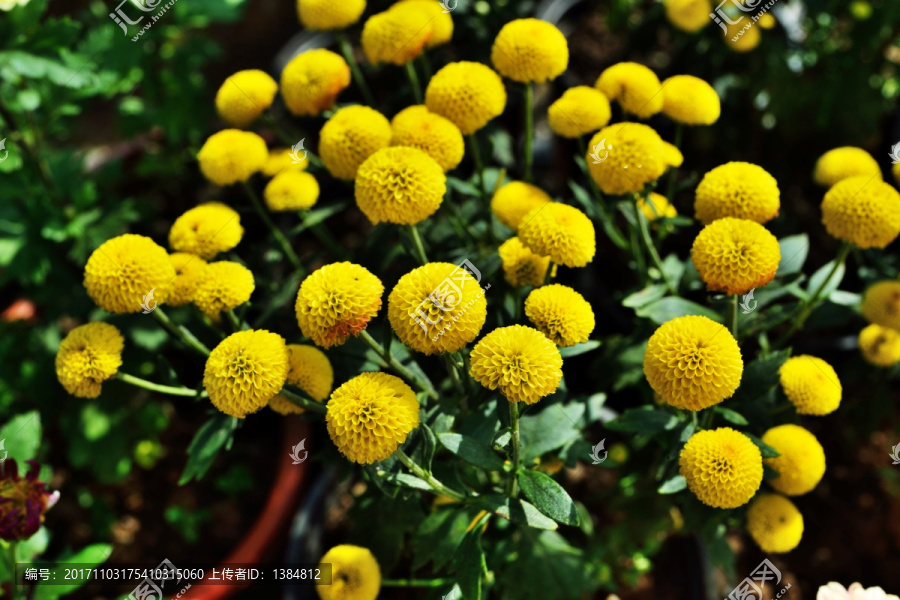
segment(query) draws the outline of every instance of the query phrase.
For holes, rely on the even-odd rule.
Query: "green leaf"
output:
[[[536,415],[526,415],[520,418],[520,442],[523,454],[523,460],[527,462],[548,452],[562,447],[571,441],[580,437],[580,430],[578,424],[584,415],[585,405],[579,402],[565,405],[559,404],[549,405]]]
[[[35,458],[41,441],[42,433],[41,419],[38,411],[33,411],[12,417],[0,430],[0,458],[12,458],[21,462]],[[23,465],[18,465],[21,470]],[[3,453],[8,451],[8,455]]]
[[[622,301],[622,305],[629,308],[638,308],[646,305],[663,298],[667,292],[666,286],[659,284],[653,284],[637,292],[632,293]]]
[[[790,356],[791,350],[781,350],[764,357],[753,361],[746,365],[741,380],[741,384],[735,394],[734,399],[740,402],[754,402],[758,400],[779,383],[779,369]]]
[[[651,434],[670,429],[676,426],[679,421],[677,416],[671,414],[666,411],[647,406],[627,410],[614,420],[610,421],[605,425],[610,429],[645,434]]]
[[[423,460],[422,466],[427,471],[431,472],[433,458],[436,450],[437,440],[434,432],[428,425],[423,423],[419,428],[423,439],[423,446],[422,450]]]
[[[603,562],[603,558],[593,553],[588,560],[581,551],[570,544],[558,532],[543,531],[536,534],[532,532],[514,547],[515,559],[506,564],[503,569],[496,570],[499,586],[506,594],[497,597],[506,600],[567,600],[602,597],[593,593],[602,583],[596,566]],[[512,547],[507,547],[507,551],[513,551]]]
[[[538,471],[524,470],[518,474],[519,484],[524,494],[542,513],[560,523],[576,526],[580,523],[577,509],[569,494],[557,482],[547,475]]]
[[[473,438],[454,433],[442,433],[437,436],[439,441],[447,450],[473,465],[492,471],[498,471],[503,470],[504,462],[490,447]]]
[[[510,442],[512,435],[512,429],[509,427],[505,427],[495,434],[491,442],[492,448],[498,451],[506,447]]]
[[[764,442],[759,438],[751,434],[744,432],[744,433],[760,450],[763,458],[774,458],[782,455],[777,450]]]
[[[67,565],[76,565],[80,568],[88,569],[105,562],[112,553],[113,545],[105,544],[94,544],[64,559],[54,561],[55,566],[49,566],[51,580],[64,581],[64,570]],[[32,600],[53,600],[76,591],[88,582],[89,578],[85,576],[84,580],[78,580],[65,584],[39,584],[35,589]],[[40,568],[46,568],[43,562]]]
[[[739,413],[733,410],[719,406],[714,406],[713,409],[716,413],[720,414],[725,420],[736,425],[743,426],[747,425],[748,423],[747,419]]]
[[[640,317],[647,318],[657,324],[662,324],[675,318],[690,315],[696,315],[705,316],[717,322],[722,322],[722,317],[717,312],[707,307],[679,297],[666,297],[635,309],[636,314]]]
[[[658,493],[664,495],[673,494],[684,490],[687,486],[686,479],[680,475],[676,475],[659,486]]]
[[[183,485],[193,479],[202,479],[212,465],[219,452],[228,445],[239,422],[237,418],[221,413],[217,413],[198,430],[187,449],[188,460],[178,484]]]
[[[777,276],[783,276],[801,272],[807,257],[810,245],[808,234],[800,234],[798,235],[789,236],[779,240],[781,259],[776,272]]]
[[[528,502],[499,495],[486,495],[474,498],[473,504],[515,523],[543,530],[555,530],[559,527],[553,520],[543,515],[538,509]]]
[[[427,491],[432,491],[431,486],[426,482],[418,477],[404,473],[389,472],[376,468],[375,473],[385,481],[395,485],[412,489]]]
[[[825,282],[834,265],[834,260],[824,265],[813,274],[809,281],[807,288],[807,292],[811,294],[816,290]],[[845,263],[840,263],[830,281],[823,291],[821,297],[828,298],[830,294],[838,288],[844,276],[846,270]]]
[[[432,561],[432,571],[438,572],[449,561],[465,535],[469,524],[475,516],[475,511],[471,509],[456,507],[440,508],[430,514],[421,522],[413,539],[414,556],[413,569],[418,569]]]
[[[572,346],[558,349],[562,358],[569,358],[592,351],[601,346],[601,341],[597,340],[589,340],[589,341]]]
[[[481,546],[482,524],[487,517],[483,517],[471,531],[467,533],[454,554],[453,559],[458,584],[465,600],[481,600],[482,594],[482,579],[487,570],[486,560]]]

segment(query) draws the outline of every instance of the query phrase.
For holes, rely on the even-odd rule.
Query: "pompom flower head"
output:
[[[58,379],[69,394],[82,398],[95,398],[99,396],[103,382],[115,376],[122,363],[121,356],[124,345],[124,339],[118,329],[112,325],[101,322],[92,322],[75,328],[61,341],[55,360],[55,367]]]
[[[884,248],[900,235],[900,194],[893,187],[879,179],[868,176],[856,176],[839,181],[825,195],[822,205],[822,221],[828,233],[834,237],[851,243],[862,249],[875,248]]]
[[[761,40],[761,28],[753,27],[744,30],[745,24],[742,20],[741,22],[734,24],[726,24],[725,43],[732,50],[739,53],[745,53],[754,50],[759,44]]]
[[[709,15],[713,12],[713,7],[710,0],[664,0],[664,6],[667,19],[677,28],[689,33],[694,33],[702,29],[711,22]]]
[[[470,373],[473,378],[488,389],[499,390],[508,401],[533,404],[556,391],[562,378],[562,358],[556,345],[540,332],[530,327],[514,325],[496,329],[484,336],[472,350]]]
[[[40,528],[44,520],[44,513],[57,502],[60,495],[58,491],[51,493],[46,489],[46,484],[38,479],[41,465],[33,459],[25,462],[30,466],[27,475],[23,478],[19,477],[17,461],[10,458],[0,462],[0,539],[10,542],[24,541],[33,536]]]
[[[464,135],[470,135],[485,126],[488,122],[502,113],[506,105],[506,91],[500,76],[486,65],[473,62],[464,61],[450,63],[439,70],[430,80],[425,93],[425,103],[429,110],[445,117],[454,123]]]
[[[268,159],[262,170],[263,174],[268,177],[274,177],[280,173],[289,171],[298,172],[304,171],[308,168],[309,162],[307,155],[301,156],[291,148],[278,148],[270,150]],[[300,158],[299,162],[295,159]]]
[[[358,335],[381,308],[381,299],[384,289],[381,281],[364,267],[347,262],[325,265],[309,275],[300,286],[295,306],[296,315],[301,331],[318,345],[325,348],[345,343],[351,335]]]
[[[740,383],[743,370],[743,363],[737,342],[728,329],[706,317],[700,316],[684,316],[670,320],[659,327],[649,339],[644,359],[643,370],[652,389],[668,404],[677,408],[698,411],[718,403],[732,396]]]
[[[866,290],[862,303],[862,314],[869,322],[900,331],[900,281],[894,280],[885,280],[874,284]]]
[[[763,551],[767,553],[784,553],[793,550],[801,540],[804,528],[802,515],[793,503],[783,496],[776,494],[762,494],[753,501],[747,512],[747,529],[751,536]]]
[[[546,273],[550,263],[550,257],[539,255],[526,248],[517,237],[513,237],[503,243],[498,250],[502,262],[505,278],[513,287],[536,286],[541,286],[546,277]]]
[[[323,163],[331,175],[339,179],[352,180],[356,177],[357,170],[364,161],[377,151],[388,146],[392,137],[390,122],[379,112],[366,106],[354,105],[339,109],[320,130],[319,152]]]
[[[388,10],[371,16],[365,23],[361,36],[361,44],[368,61],[372,64],[389,63],[401,66],[413,60],[420,55],[434,34],[433,17],[419,3],[397,3]]]
[[[430,111],[423,104],[406,108],[395,116],[391,122],[392,134],[391,146],[404,146],[416,148],[425,152],[437,162],[445,173],[457,167],[464,156],[464,140],[459,128],[451,121]]]
[[[721,112],[720,100],[716,92],[705,80],[689,75],[676,75],[665,80],[662,84],[664,100],[662,112],[675,121],[687,125],[711,125],[717,121]]]
[[[561,97],[552,103],[548,109],[548,122],[552,130],[558,135],[569,138],[576,138],[597,131],[608,123],[611,117],[611,109],[608,98],[597,89],[587,86],[579,86],[567,89]]]
[[[900,332],[894,329],[886,328],[876,324],[871,324],[862,330],[858,337],[858,344],[861,352],[866,361],[876,366],[885,367],[890,367],[900,362]]]
[[[366,5],[366,0],[349,0],[337,2],[333,0],[297,0],[297,6],[299,19],[304,28],[308,29],[325,31],[345,28],[357,22],[365,9]]]
[[[810,491],[818,484],[825,472],[825,456],[823,448],[814,435],[804,428],[793,424],[786,424],[771,428],[762,437],[762,441],[779,452],[780,456],[765,459],[765,464],[779,473],[779,477],[769,481],[773,488],[789,496],[801,495]]]
[[[369,464],[389,458],[406,439],[410,432],[419,425],[419,404],[414,391],[399,378],[385,373],[361,373],[339,387],[333,392],[327,405],[326,422],[328,433],[340,452],[350,460],[362,464]]]
[[[238,263],[230,261],[219,261],[207,265],[200,274],[194,294],[193,303],[214,322],[220,322],[221,312],[233,309],[247,302],[255,288],[254,275],[245,267]]]
[[[223,413],[241,419],[265,406],[283,388],[288,372],[288,352],[283,338],[277,334],[262,330],[248,330],[235,333],[227,337],[214,348],[207,360],[204,373],[203,384],[213,405]]]
[[[171,291],[165,303],[170,306],[180,306],[192,302],[200,275],[208,263],[198,256],[188,253],[177,252],[169,255],[170,262],[175,270],[176,275]]]
[[[424,11],[428,18],[433,29],[433,34],[426,44],[425,48],[431,48],[448,43],[452,40],[454,25],[450,12],[446,11],[441,3],[433,0],[399,0],[398,4],[409,3],[415,3],[419,9]]]
[[[217,254],[233,249],[241,240],[244,232],[238,213],[226,205],[216,202],[203,204],[187,211],[176,219],[169,231],[169,245],[173,250],[193,254],[207,260],[214,258]]]
[[[518,233],[520,239],[525,246],[537,254],[550,257],[553,262],[571,267],[583,267],[593,260],[596,249],[596,237],[593,223],[583,212],[571,206],[554,202],[533,209],[523,217]]]
[[[281,91],[285,104],[292,114],[299,116],[317,116],[323,111],[333,107],[337,97],[350,84],[351,76],[350,68],[343,57],[326,49],[321,48],[306,51],[294,57],[285,67],[281,76]]]
[[[617,101],[624,111],[644,120],[657,113],[663,109],[664,97],[661,84],[657,76],[646,66],[632,62],[620,62],[604,70],[596,82],[595,87],[606,95],[609,99]]]
[[[374,225],[383,222],[412,225],[420,222],[435,213],[443,201],[446,190],[446,178],[441,167],[431,156],[416,148],[401,146],[379,149],[363,162],[357,171],[355,185],[355,196],[358,207]]]
[[[417,268],[401,277],[389,296],[388,303],[388,315],[391,325],[401,342],[414,350],[428,355],[432,354],[458,351],[474,340],[480,332],[487,316],[485,292],[465,264],[458,266],[450,263],[432,262]]]
[[[381,585],[381,573],[377,561],[368,549],[351,545],[340,545],[332,548],[321,558],[320,563],[332,565],[332,585],[314,586],[321,600],[377,600]]]
[[[715,508],[736,508],[747,503],[760,487],[763,476],[763,464],[760,450],[747,436],[733,429],[725,427],[696,433],[688,440],[680,454],[679,461],[680,473],[686,479],[688,488],[702,503]]]
[[[125,234],[108,240],[99,246],[90,256],[85,267],[83,284],[88,294],[97,306],[111,313],[134,313],[143,311],[141,304],[143,298],[152,291],[154,299],[160,304],[165,302],[172,288],[176,273],[165,250],[147,237],[131,234]]]
[[[595,326],[594,314],[589,303],[575,290],[564,285],[552,284],[535,289],[529,295],[524,304],[525,315],[534,326],[558,346],[567,347],[586,342]]]
[[[694,241],[691,252],[691,258],[700,276],[710,291],[721,291],[727,294],[743,294],[754,288],[764,286],[774,278],[781,258],[780,247],[776,238],[765,227],[753,221],[728,217],[714,221],[703,229]]]
[[[839,406],[842,395],[842,387],[836,372],[828,363],[817,357],[806,355],[800,355],[788,359],[779,369],[780,381],[783,390],[790,401],[795,407],[798,414],[815,415],[821,416],[835,411]]]
[[[592,178],[604,193],[617,195],[642,191],[647,183],[657,180],[666,170],[670,161],[670,156],[657,132],[644,124],[624,122],[606,127],[595,134],[591,140],[585,158]]]
[[[813,179],[818,185],[829,188],[838,182],[851,177],[859,176],[874,177],[881,180],[881,170],[876,160],[866,151],[861,148],[848,146],[836,148],[828,151],[819,158],[814,166]]]
[[[491,199],[491,210],[499,221],[511,229],[517,231],[525,215],[534,209],[539,208],[552,201],[551,197],[538,187],[531,184],[519,181],[512,181],[499,188]]]
[[[306,172],[284,171],[273,178],[267,185],[264,191],[265,203],[270,210],[276,212],[306,210],[312,208],[318,200],[320,189],[317,181],[314,176]]]
[[[289,355],[289,369],[286,381],[288,384],[295,385],[317,402],[324,402],[331,393],[333,384],[333,369],[327,356],[319,349],[309,345],[289,344],[287,348]],[[269,408],[283,415],[305,413],[304,409],[277,394],[269,402]]]
[[[211,135],[201,148],[197,156],[201,171],[208,180],[217,185],[224,186],[246,181],[254,174],[262,170],[268,159],[268,151],[265,141],[257,134],[236,129],[227,129]]]
[[[657,193],[653,192],[648,195],[646,201],[643,197],[638,200],[637,205],[648,221],[652,221],[661,218],[674,218],[678,214],[676,208],[670,203],[666,197]]]
[[[216,107],[220,117],[230,125],[239,128],[247,127],[259,118],[262,113],[270,107],[278,90],[278,85],[268,74],[260,70],[253,69],[240,71],[227,78],[218,91],[215,100]]]
[[[495,68],[501,75],[522,83],[541,82],[552,80],[564,72],[568,65],[569,53],[566,38],[556,26],[548,22],[532,18],[512,20],[503,26],[495,39],[492,49],[491,60]]]
[[[717,219],[732,217],[751,220],[760,223],[765,223],[778,215],[780,207],[780,193],[775,179],[761,167],[750,163],[740,162],[731,162],[712,169],[703,178],[697,188],[695,195],[695,217],[704,224],[708,224]]]

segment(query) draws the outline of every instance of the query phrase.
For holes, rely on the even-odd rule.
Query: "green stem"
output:
[[[507,491],[510,498],[516,498],[518,494],[517,476],[520,463],[520,439],[519,416],[518,404],[515,402],[509,402],[509,410],[510,424],[512,431],[512,436],[510,441],[512,453],[511,460],[512,464],[512,468],[507,485]]]
[[[426,53],[423,52],[418,58],[422,66],[423,71],[425,80],[428,81],[432,78],[433,70],[431,66],[431,63]]]
[[[4,542],[6,546],[6,558],[9,564],[11,591],[11,596],[12,600],[15,600],[20,597],[19,588],[19,583],[16,571],[17,559],[17,546],[18,542],[14,541],[9,542]]]
[[[405,454],[401,448],[398,448],[394,454],[407,468],[412,473],[429,484],[433,490],[439,494],[449,497],[459,502],[465,502],[465,496],[458,492],[447,487],[413,461],[409,456]]]
[[[674,194],[677,172],[677,168],[672,166],[668,177],[666,197],[670,204],[674,205]],[[676,126],[674,140],[674,146],[680,150],[682,141],[683,129],[683,124],[677,122]]]
[[[552,278],[552,274],[554,265],[553,260],[549,261],[543,284],[545,286],[550,284]]]
[[[235,333],[243,330],[243,325],[231,308],[230,310],[225,312],[226,316]]]
[[[151,313],[172,335],[194,350],[205,356],[209,356],[210,350],[203,344],[184,326],[174,324],[158,305]]]
[[[415,224],[411,224],[406,226],[407,230],[412,239],[415,253],[417,258],[422,265],[429,263],[426,255],[423,243]]]
[[[729,328],[736,341],[738,337],[738,294],[732,294],[730,298],[729,324]]]
[[[366,330],[362,330],[358,336],[387,364],[403,377],[414,384],[431,399],[437,400],[439,396],[433,388],[400,363],[400,361],[389,352],[385,351],[384,347],[377,342]]]
[[[254,207],[281,247],[283,252],[287,257],[293,266],[295,270],[306,273],[299,258],[296,254],[281,230],[275,226],[262,202],[248,182],[244,181],[243,187],[253,203]]]
[[[456,578],[437,578],[435,579],[382,579],[380,584],[384,587],[418,587],[435,588],[455,584]]]
[[[479,146],[477,141],[476,134],[473,133],[467,136],[469,141],[471,154],[478,174],[480,194],[481,194],[482,201],[487,202],[488,199],[484,174],[484,164],[481,155]]]
[[[195,390],[184,387],[178,387],[168,386],[151,382],[123,372],[118,372],[115,377],[120,380],[135,386],[141,388],[151,391],[177,396],[186,397],[203,397],[207,395],[205,391],[199,393]]]
[[[375,99],[367,85],[354,54],[352,46],[343,31],[336,31],[335,33],[340,45],[342,53],[350,68],[353,78],[360,90],[367,105],[371,106],[375,106]]]
[[[304,409],[323,414],[327,412],[327,407],[323,404],[304,397],[285,388],[283,388],[278,394],[289,401]]]
[[[645,260],[638,238],[637,229],[633,223],[629,222],[630,240],[631,251],[635,259],[637,268],[642,284],[643,285],[647,283],[647,272]]]
[[[635,201],[634,208],[641,235],[652,261],[660,273],[664,283],[670,294],[677,295],[677,291],[670,282],[667,276],[661,259],[655,247],[655,245],[651,236],[646,218],[642,210],[637,205]]]
[[[416,104],[423,104],[423,99],[420,82],[413,63],[412,61],[405,62],[405,69],[411,85]]]
[[[707,430],[711,427],[714,417],[714,412],[712,408],[709,408],[704,411],[701,427],[702,430]]]
[[[466,396],[457,367],[453,362],[448,354],[444,354],[443,356],[447,371],[457,392],[462,397]]]
[[[532,83],[525,83],[525,140],[524,175],[524,179],[527,183],[532,181],[533,147],[534,134],[533,111],[534,93]]]

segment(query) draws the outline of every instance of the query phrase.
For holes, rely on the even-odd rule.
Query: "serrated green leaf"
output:
[[[492,471],[502,470],[504,466],[504,461],[488,446],[473,438],[455,433],[442,433],[437,436],[439,441],[447,450],[473,465]]]
[[[518,482],[524,494],[542,513],[560,523],[576,526],[580,523],[577,509],[572,499],[562,486],[546,474],[537,471],[521,470],[518,476]]]

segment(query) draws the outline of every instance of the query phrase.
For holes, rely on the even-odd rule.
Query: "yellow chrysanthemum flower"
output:
[[[297,386],[317,402],[324,402],[331,393],[333,384],[333,369],[327,356],[319,349],[309,345],[289,344],[287,348],[289,355],[289,369],[286,382]],[[277,394],[269,402],[269,408],[283,415],[305,413],[304,409]]]
[[[381,581],[381,573],[377,561],[368,549],[350,545],[340,545],[332,548],[321,558],[320,563],[332,564],[332,584],[314,586],[321,600],[376,600],[380,591]]]
[[[240,71],[227,78],[218,91],[215,100],[215,104],[219,115],[225,122],[234,127],[241,128],[249,126],[266,110],[270,107],[278,90],[278,85],[268,74],[260,70],[253,69]]]
[[[240,419],[263,408],[283,387],[288,373],[288,352],[283,337],[265,330],[248,330],[235,333],[227,337],[214,348],[207,360],[204,373],[203,384],[213,405],[223,413]]]
[[[181,306],[192,302],[199,278],[207,263],[204,259],[189,253],[176,252],[169,255],[170,262],[175,270],[176,275],[172,289],[165,303],[170,306]]]
[[[508,401],[533,404],[556,391],[562,378],[562,358],[556,345],[540,332],[529,327],[517,325],[496,329],[484,336],[472,350],[470,374],[477,381],[490,390],[499,390]]]
[[[399,0],[398,4],[403,3],[414,3],[418,5],[420,9],[425,11],[433,28],[433,35],[426,44],[426,48],[431,48],[448,43],[452,40],[454,25],[450,12],[446,11],[440,3],[433,0]]]
[[[316,116],[334,106],[337,96],[350,85],[351,77],[350,68],[342,56],[323,48],[303,52],[294,57],[285,67],[281,76],[281,92],[286,106],[295,116]]]
[[[617,101],[622,107],[624,111],[645,120],[653,115],[658,113],[663,109],[664,97],[661,84],[657,76],[646,66],[632,62],[621,62],[609,67],[601,73],[594,86],[602,92],[611,100]]]
[[[745,28],[748,23],[746,19],[742,19],[739,23],[733,25],[726,23],[725,41],[729,48],[740,53],[750,52],[758,46],[761,40],[761,35],[760,28],[755,27]]]
[[[775,494],[761,494],[749,507],[747,513],[747,529],[751,536],[763,551],[767,553],[784,553],[793,550],[799,543],[802,537],[804,526],[802,514],[790,500],[781,495]]]
[[[511,229],[517,231],[525,215],[534,209],[539,208],[552,201],[551,197],[538,187],[531,184],[519,181],[510,181],[497,190],[491,200],[491,210],[499,221]]]
[[[366,0],[343,0],[339,2],[332,0],[297,0],[297,6],[299,19],[304,28],[323,31],[347,28],[357,22],[365,9],[366,5]]]
[[[418,223],[435,213],[442,203],[446,190],[446,178],[440,165],[424,151],[412,147],[396,146],[379,149],[363,162],[357,172],[355,182],[355,199],[359,208],[374,225],[383,222],[412,225]]]
[[[252,272],[244,266],[238,263],[230,261],[219,261],[207,265],[200,274],[194,294],[193,303],[205,314],[216,323],[220,322],[221,312],[233,309],[248,301],[255,288],[255,282]]]
[[[769,480],[773,488],[782,493],[791,496],[802,495],[812,490],[819,482],[825,473],[826,463],[824,450],[814,435],[804,428],[793,424],[786,424],[771,428],[762,437],[762,441],[779,452],[781,456],[764,459],[765,464],[779,473],[779,477]]]
[[[595,134],[591,140],[585,157],[591,176],[604,193],[617,195],[642,191],[646,184],[659,178],[666,170],[671,158],[657,132],[648,126],[642,124],[625,122],[606,127]]]
[[[372,64],[389,63],[401,66],[413,60],[421,54],[434,33],[432,18],[427,10],[423,9],[418,3],[397,3],[389,10],[373,15],[365,22],[361,36],[361,44],[368,61]]]
[[[826,193],[822,205],[822,221],[828,233],[834,237],[851,243],[862,249],[873,248],[884,248],[900,235],[900,193],[887,183],[868,176],[856,176],[839,181]]]
[[[101,322],[93,322],[76,327],[70,331],[60,344],[55,360],[56,377],[70,395],[82,398],[95,398],[99,396],[103,382],[115,376],[122,363],[121,356],[124,345],[124,339],[118,329],[112,325]]]
[[[760,450],[747,436],[730,428],[726,427],[696,433],[688,440],[680,454],[679,460],[680,474],[686,479],[688,488],[702,503],[715,508],[736,508],[747,503],[760,487],[763,476],[763,464]]]
[[[391,124],[381,113],[367,106],[353,105],[338,110],[325,124],[320,132],[319,152],[323,163],[331,175],[339,179],[353,180],[360,165],[376,151],[389,146],[392,136]]]
[[[486,307],[485,291],[467,268],[449,263],[433,262],[417,268],[401,277],[388,298],[388,316],[393,329],[402,343],[413,349],[426,355],[458,351],[476,338],[485,322],[487,312]]]
[[[347,262],[325,265],[309,275],[300,286],[295,306],[298,323],[303,333],[319,346],[327,348],[345,343],[351,335],[358,335],[381,308],[381,298],[384,288],[380,280],[364,267]]]
[[[327,405],[326,424],[329,435],[341,453],[351,461],[362,464],[378,462],[389,458],[406,439],[410,432],[419,425],[419,404],[414,391],[399,378],[389,374],[368,372],[360,374],[342,385],[333,392]]]
[[[173,250],[197,255],[206,260],[210,260],[220,253],[233,249],[241,240],[244,232],[238,213],[226,205],[216,202],[210,202],[198,206],[187,211],[177,218],[170,229],[168,239],[169,245]]]
[[[743,371],[743,363],[739,347],[735,339],[727,328],[704,316],[684,316],[670,320],[659,327],[649,339],[643,362],[643,371],[652,389],[661,396],[666,403],[677,408],[698,411],[718,403],[732,396],[740,383]]]
[[[863,315],[869,322],[900,331],[900,280],[884,280],[876,283],[868,288],[864,295],[861,309]]]
[[[589,86],[576,86],[565,91],[563,95],[550,105],[547,115],[550,128],[558,135],[569,138],[576,138],[597,131],[608,123],[611,117],[611,109],[609,101],[603,93],[596,89]]]
[[[224,186],[246,181],[254,174],[262,170],[268,159],[268,151],[265,141],[257,134],[236,129],[227,129],[211,135],[201,148],[197,155],[201,171],[208,180],[217,185]]]
[[[776,180],[763,167],[745,162],[730,162],[712,169],[704,176],[695,192],[695,217],[704,224],[708,224],[717,219],[732,217],[765,223],[778,215],[780,207],[780,194]]]
[[[704,227],[695,239],[691,251],[691,259],[709,291],[721,291],[727,294],[744,294],[755,288],[768,284],[774,277],[781,259],[780,247],[777,238],[763,226],[753,221],[728,217],[716,220]]]
[[[646,200],[643,197],[638,200],[637,205],[648,221],[652,221],[661,218],[674,218],[678,214],[676,208],[671,204],[665,196],[651,191]]]
[[[663,140],[663,153],[665,165],[677,168],[683,164],[684,157],[680,150],[672,144]]]
[[[570,287],[558,284],[553,284],[534,289],[524,302],[525,314],[538,330],[543,333],[558,346],[567,347],[588,341],[589,337],[595,326],[594,314],[590,305],[583,296]]]
[[[664,5],[667,18],[675,27],[689,33],[694,33],[702,29],[711,22],[709,15],[713,12],[713,7],[710,0],[664,0]]]
[[[425,152],[437,162],[445,173],[458,166],[464,155],[464,139],[458,127],[448,119],[430,111],[423,104],[406,108],[395,116],[391,122],[393,134],[391,142],[391,146],[404,146],[416,148]],[[433,4],[432,0],[428,0],[428,5]]]
[[[275,176],[267,185],[264,191],[265,203],[271,211],[292,211],[305,210],[314,206],[318,199],[320,191],[319,185],[315,177],[308,172],[286,171]]]
[[[131,234],[125,234],[108,240],[99,246],[90,256],[85,267],[83,284],[89,296],[97,306],[111,313],[128,313],[143,312],[141,304],[145,296],[152,293],[152,299],[161,305],[166,301],[174,284],[176,273],[165,250],[148,237]]]
[[[503,243],[498,250],[501,259],[505,277],[510,284],[515,287],[533,286],[537,287],[543,284],[550,264],[550,257],[537,255],[522,244],[518,237],[513,237]]]
[[[583,267],[593,260],[596,249],[596,237],[593,223],[583,212],[571,206],[554,202],[532,209],[523,217],[518,232],[521,242],[532,251],[542,256],[549,256],[553,262],[571,267]]]
[[[721,112],[720,99],[712,86],[702,79],[688,75],[676,75],[662,82],[664,101],[662,112],[675,121],[687,125],[710,125],[717,121]]]
[[[834,412],[839,406],[842,395],[842,386],[835,370],[826,362],[820,358],[808,355],[800,355],[788,359],[779,370],[781,386],[789,400],[795,407],[798,414],[815,415],[820,416]]]
[[[429,110],[453,121],[464,135],[470,135],[485,126],[489,121],[502,113],[506,105],[506,91],[500,76],[486,65],[474,62],[462,61],[447,64],[431,78],[426,90],[425,103]]]
[[[558,28],[549,22],[532,18],[512,20],[504,25],[496,37],[492,47],[491,60],[494,67],[500,74],[513,80],[524,83],[536,82],[540,83],[555,79],[567,69],[569,54],[566,38]]]
[[[856,147],[840,147],[831,150],[822,155],[817,161],[814,168],[813,179],[819,185],[829,188],[841,180],[856,176],[874,177],[878,179],[882,177],[880,168],[876,160],[864,149]]]
[[[865,359],[873,365],[883,367],[890,367],[900,362],[900,334],[897,330],[886,328],[876,324],[871,324],[861,331],[858,338],[858,344]]]
[[[308,156],[296,153],[290,148],[277,148],[270,151],[268,159],[261,172],[268,177],[273,177],[282,172],[292,171],[297,172],[305,171],[308,167],[309,163]],[[300,160],[296,162],[295,157]]]

